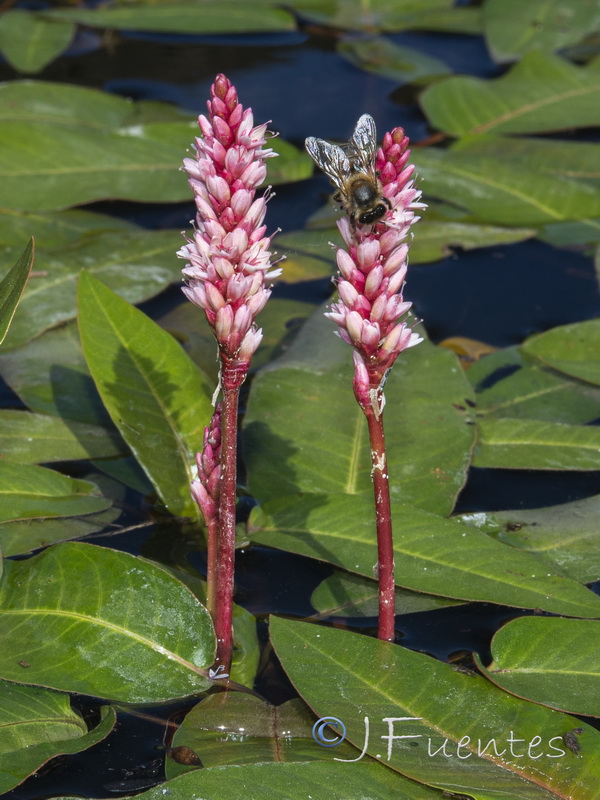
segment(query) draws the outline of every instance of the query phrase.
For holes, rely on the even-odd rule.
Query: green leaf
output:
[[[170,284],[181,279],[182,263],[174,253],[183,240],[178,231],[149,231],[137,228],[129,231],[108,231],[86,235],[66,248],[62,246],[49,250],[38,248],[36,263],[43,272],[29,282],[17,316],[6,340],[6,347],[15,348],[32,339],[44,331],[76,317],[75,288],[82,266],[131,303],[138,303],[157,295]]]
[[[0,16],[0,49],[6,59],[17,72],[28,73],[35,73],[40,71],[62,53],[70,44],[75,32],[76,27],[73,22],[45,19],[40,15],[21,9],[9,9]]]
[[[569,375],[596,385],[600,385],[600,362],[597,355],[600,350],[600,319],[594,319],[586,321],[558,327],[530,338],[522,345],[522,349],[525,354],[538,359],[547,366]]]
[[[17,349],[0,354],[0,370],[4,379],[27,407],[38,413],[60,417],[64,420],[70,420],[99,426],[105,428],[112,428],[112,422],[102,403],[88,369],[82,350],[76,321],[72,321],[58,328],[47,331],[42,335]]]
[[[515,348],[508,348],[488,355],[471,366],[466,373],[477,393],[477,415],[481,417],[533,419],[575,424],[585,424],[596,420],[600,403],[600,390],[580,381],[570,379],[537,363],[532,363],[521,356],[522,350]]]
[[[278,154],[278,158],[271,158],[266,161],[267,171],[265,183],[274,185],[303,180],[310,177],[313,171],[313,163],[307,153],[278,137],[270,143],[273,150]]]
[[[305,704],[297,698],[275,706],[255,696],[236,693],[221,693],[207,698],[193,708],[176,731],[172,741],[172,748],[186,747],[199,757],[197,764],[187,765],[179,764],[172,756],[166,760],[166,775],[168,779],[197,768],[199,763],[205,767],[275,762],[307,762],[323,759],[323,750],[310,735],[315,719]],[[359,754],[350,745],[344,745],[335,751],[338,757],[354,758]]]
[[[126,30],[167,32],[189,34],[244,33],[295,30],[294,19],[284,10],[246,3],[234,0],[220,0],[216,2],[204,1],[200,10],[197,3],[172,3],[140,5],[133,7],[100,8],[92,10],[80,9],[56,9],[44,12],[45,16],[51,19],[69,20],[87,26]]]
[[[392,503],[392,516],[394,532],[395,576],[397,585],[419,592],[469,601],[490,602],[531,609],[540,608],[550,612],[579,617],[600,617],[600,598],[577,583],[554,571],[543,561],[529,554],[502,544],[476,529],[414,507]],[[373,500],[366,496],[327,496],[321,494],[279,498],[254,509],[250,514],[249,527],[252,541],[328,562],[347,570],[372,578],[377,555]]]
[[[409,257],[411,267],[417,264],[430,263],[447,257],[452,254],[454,249],[468,250],[523,241],[536,235],[536,229],[500,227],[489,225],[455,222],[432,221],[426,219],[420,222],[413,232],[415,237],[410,244]]]
[[[96,728],[88,732],[85,722],[77,712],[71,709],[69,697],[40,688],[0,682],[0,792],[4,793],[9,791],[35,772],[46,762],[57,755],[78,753],[101,741],[108,735],[116,721],[114,710],[105,705],[101,710],[101,721]],[[28,667],[24,661],[20,667],[24,673]]]
[[[43,467],[13,463],[0,459],[0,483],[2,490],[0,497],[0,520],[3,522],[44,517],[65,517],[97,513],[110,506],[110,500],[94,495],[98,488],[88,481],[76,480]]]
[[[76,692],[132,703],[158,702],[201,692],[210,685],[204,671],[213,661],[215,643],[211,620],[206,610],[189,590],[163,570],[131,555],[82,543],[57,544],[27,561],[7,562],[0,586],[0,635],[4,644],[0,656],[0,676],[9,680],[42,685],[63,691]],[[20,666],[19,661],[28,662],[27,670]]]
[[[430,86],[421,96],[421,105],[431,125],[452,135],[460,136],[469,133],[535,133],[600,125],[600,77],[597,67],[579,68],[559,57],[537,50],[529,53],[505,75],[492,81],[469,77],[453,77]]]
[[[477,141],[470,141],[463,146],[449,150],[420,149],[414,156],[418,175],[425,180],[429,194],[467,208],[476,219],[501,225],[530,226],[571,219],[600,216],[600,191],[586,182],[540,173],[537,169],[479,152]]]
[[[31,230],[36,231],[36,245],[48,250],[56,248],[61,249],[65,258],[69,255],[70,246],[97,234],[107,232],[122,232],[123,234],[147,231],[123,219],[84,210],[75,210],[45,213],[16,211],[8,209],[0,209],[0,239],[7,245],[23,248],[31,237]],[[3,95],[2,90],[4,85],[0,84],[0,99]]]
[[[311,603],[321,618],[332,617],[378,617],[378,585],[376,580],[371,580],[356,574],[336,570],[334,574],[322,581],[311,595]],[[411,614],[459,604],[455,601],[440,597],[416,593],[396,588],[395,595],[396,614]]]
[[[448,31],[458,33],[480,33],[482,29],[481,15],[479,9],[463,8],[452,8],[452,0],[378,0],[376,5],[359,0],[290,0],[289,4],[303,16],[315,22],[344,30],[370,31],[398,31],[414,29],[419,30]]]
[[[146,800],[188,800],[200,798],[207,800],[294,800],[301,797],[321,798],[325,786],[327,800],[346,800],[350,797],[376,800],[440,800],[440,793],[409,780],[367,758],[355,764],[340,763],[330,760],[334,757],[330,755],[327,760],[302,763],[273,763],[245,765],[242,770],[239,766],[218,767],[196,770],[160,785],[137,796]],[[60,797],[55,800],[80,800],[73,797]]]
[[[12,409],[0,409],[0,438],[3,442],[3,451],[5,456],[18,463],[27,464],[118,456],[128,452],[126,445],[116,432],[85,423],[66,421],[61,418]]]
[[[162,501],[173,515],[198,517],[198,510],[191,498],[189,487],[194,454],[201,446],[203,429],[209,423],[212,411],[208,381],[175,340],[140,311],[127,303],[86,272],[81,275],[79,290],[79,320],[83,349],[98,390],[112,418],[156,489]]]
[[[530,137],[512,137],[489,135],[465,136],[453,144],[452,152],[465,152],[472,156],[483,156],[500,161],[506,161],[514,165],[548,175],[561,177],[571,180],[584,181],[598,189],[600,172],[600,155],[596,146],[592,143]]]
[[[519,509],[496,512],[492,515],[486,515],[486,532],[496,536],[500,541],[536,554],[554,569],[558,568],[566,575],[582,583],[590,583],[600,579],[600,541],[598,535],[598,519],[600,512],[600,495],[569,503],[536,509]]]
[[[0,552],[6,557],[29,554],[33,551],[58,542],[81,538],[99,533],[118,518],[121,512],[118,508],[112,507],[103,511],[85,516],[72,518],[66,517],[16,520],[0,524]]]
[[[262,501],[276,496],[301,492],[346,493],[372,493],[370,453],[366,423],[353,395],[351,349],[334,334],[334,326],[318,311],[307,323],[286,353],[257,376],[253,382],[244,428],[249,483],[252,494]],[[464,482],[473,440],[473,426],[465,402],[471,392],[454,355],[442,349],[424,343],[400,355],[386,384],[385,426],[388,462],[392,495],[443,514],[451,512],[457,494]]]
[[[466,793],[477,800],[549,800],[553,798],[576,800],[597,800],[597,775],[600,770],[600,732],[576,719],[507,695],[482,678],[457,672],[451,667],[425,655],[363,635],[302,623],[272,618],[271,637],[280,661],[298,691],[319,716],[336,717],[346,725],[347,739],[362,750],[366,737],[365,716],[370,720],[366,753],[408,776],[453,793]],[[577,726],[583,727],[586,745],[585,758],[579,758],[566,747],[561,736]]]
[[[447,75],[450,71],[449,67],[441,60],[419,50],[394,44],[389,39],[380,37],[371,37],[351,40],[342,40],[337,46],[337,52],[346,60],[358,68],[401,83],[413,83],[443,75]]]
[[[580,221],[568,222],[551,224],[544,226],[538,234],[538,238],[543,241],[558,247],[594,243],[600,241],[600,219],[587,219]]]
[[[584,620],[568,620],[557,618],[523,617],[510,622],[497,631],[492,640],[491,648],[493,661],[485,668],[478,659],[478,666],[492,682],[510,693],[550,707],[578,714],[600,717],[600,621]],[[587,760],[587,738],[582,736],[582,749]]]
[[[586,34],[594,32],[600,25],[600,11],[596,2],[569,3],[564,0],[530,0],[526,4],[519,0],[487,0],[483,7],[483,15],[487,44],[495,60],[501,62],[516,60],[525,53],[535,49],[557,50],[579,43]]]
[[[32,238],[29,244],[19,259],[6,275],[0,284],[0,344],[4,341],[30,274],[34,256],[34,244]]]
[[[534,420],[501,418],[478,420],[478,438],[473,457],[474,466],[490,468],[585,471],[600,469],[600,428],[594,426],[572,425]]]

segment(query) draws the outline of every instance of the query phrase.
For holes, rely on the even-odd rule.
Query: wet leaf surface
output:
[[[133,556],[102,547],[78,543],[57,544],[29,561],[7,561],[0,585],[0,631],[4,645],[0,658],[0,676],[7,679],[132,703],[155,702],[190,695],[207,689],[210,683],[205,673],[214,656],[214,637],[211,620],[206,610],[187,588],[162,570]],[[26,670],[19,664],[22,660],[29,665]]]
[[[597,788],[594,774],[600,767],[600,733],[577,719],[507,695],[482,678],[458,672],[428,656],[362,635],[303,623],[272,618],[271,635],[280,660],[299,693],[319,715],[336,717],[346,724],[348,740],[361,749],[365,741],[365,717],[369,717],[370,733],[366,752],[406,775],[452,792],[466,793],[478,800],[546,800],[569,797],[573,800],[595,800]],[[579,758],[564,745],[563,734],[580,725],[585,732],[586,759]],[[477,751],[487,750],[480,758]],[[313,680],[316,671],[321,679]]]

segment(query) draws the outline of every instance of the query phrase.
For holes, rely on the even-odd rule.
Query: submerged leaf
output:
[[[189,757],[182,763],[177,757],[177,752],[171,754],[166,763],[167,779],[201,766],[206,767],[273,762],[309,762],[323,758],[323,750],[310,735],[315,719],[308,707],[297,698],[275,706],[255,696],[236,693],[222,693],[210,696],[190,710],[172,739],[172,749],[185,748],[185,754]],[[350,758],[356,757],[359,753],[347,744],[336,749],[336,756]],[[197,756],[196,764],[189,756],[191,751]]]

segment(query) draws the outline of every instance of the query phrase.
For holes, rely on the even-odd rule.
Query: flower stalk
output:
[[[373,166],[379,180],[381,192],[389,209],[379,222],[372,225],[355,225],[345,216],[337,222],[346,247],[337,250],[336,258],[339,274],[337,281],[339,299],[326,315],[338,324],[338,335],[354,348],[354,371],[353,388],[356,399],[366,418],[369,431],[378,546],[379,616],[378,638],[392,642],[395,637],[395,594],[392,520],[383,421],[385,380],[399,354],[423,340],[410,327],[404,318],[412,303],[404,301],[402,291],[407,270],[408,245],[405,240],[412,224],[416,221],[415,210],[424,207],[412,178],[414,167],[408,164],[408,140],[402,128],[397,128],[386,134]]]
[[[251,109],[246,109],[239,103],[236,90],[224,75],[218,75],[212,85],[207,116],[200,115],[198,121],[202,136],[195,138],[194,157],[184,159],[184,168],[194,195],[197,210],[193,235],[177,254],[187,262],[183,272],[185,283],[183,291],[190,301],[202,309],[217,341],[220,363],[220,385],[222,400],[205,435],[203,452],[198,456],[198,480],[192,484],[192,493],[200,508],[208,528],[207,579],[208,604],[213,616],[217,641],[216,667],[224,667],[220,674],[229,674],[232,654],[232,608],[233,604],[236,506],[238,409],[240,388],[247,377],[252,357],[263,337],[254,320],[272,293],[265,281],[279,275],[282,270],[271,267],[270,238],[263,223],[268,195],[256,198],[256,190],[266,177],[265,159],[277,154],[265,146],[266,124],[255,126]]]

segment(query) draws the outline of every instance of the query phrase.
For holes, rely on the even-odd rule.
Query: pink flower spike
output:
[[[379,391],[385,374],[401,351],[422,341],[406,324],[397,322],[408,310],[412,304],[403,300],[402,292],[407,270],[408,245],[405,241],[411,226],[417,219],[413,210],[422,207],[419,190],[415,188],[413,176],[414,168],[409,162],[408,138],[401,127],[384,135],[382,146],[377,153],[373,167],[378,171],[383,196],[389,201],[391,209],[372,224],[356,225],[346,215],[337,222],[345,246],[336,251],[336,260],[340,276],[338,287],[340,302],[332,305],[327,316],[338,325],[341,338],[353,345],[369,375],[371,391]],[[363,393],[359,402],[372,406],[373,398]],[[363,124],[362,133],[369,129]]]
[[[256,188],[266,176],[265,159],[277,154],[265,146],[266,124],[255,125],[251,109],[246,109],[239,103],[236,90],[224,75],[218,75],[212,85],[207,115],[199,115],[198,122],[201,133],[193,146],[194,155],[184,159],[184,168],[195,198],[197,212],[193,237],[177,254],[188,262],[183,270],[185,295],[203,309],[216,337],[221,355],[228,363],[237,362],[243,357],[246,373],[249,366],[249,357],[260,339],[255,335],[245,339],[269,295],[265,282],[266,276],[273,278],[280,274],[280,269],[272,269],[270,242],[263,225],[266,209],[266,198],[257,196]]]

